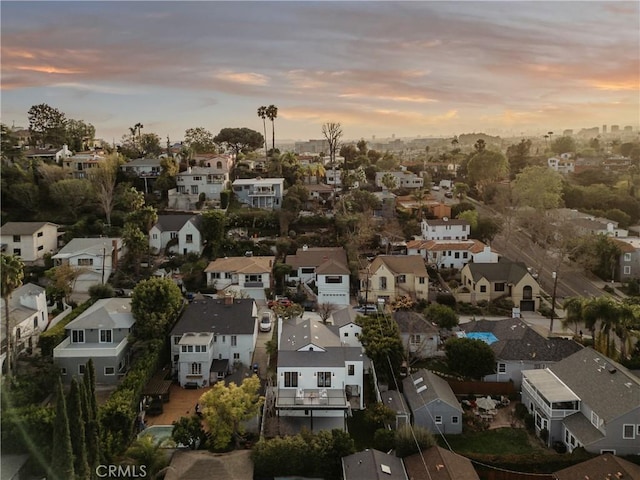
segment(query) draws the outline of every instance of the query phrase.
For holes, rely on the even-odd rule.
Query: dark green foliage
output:
[[[451,215],[453,218],[457,218],[459,214],[465,211],[472,211],[476,210],[474,205],[472,203],[466,202],[462,202],[457,204],[456,204],[451,207]]]
[[[447,306],[454,308],[456,305],[456,300],[454,296],[450,294],[446,293],[439,293],[436,297],[436,302],[439,304]]]
[[[69,314],[52,328],[42,333],[39,339],[39,344],[42,356],[47,356],[51,357],[53,353],[53,349],[65,338],[66,334],[65,327],[69,323],[90,307],[95,302],[94,298],[89,300],[77,307]]]
[[[154,278],[138,283],[132,294],[132,314],[136,320],[135,327],[135,334],[137,338],[146,339],[156,339],[163,338],[169,328],[175,320],[183,305],[183,299],[179,288],[171,279]]]
[[[378,402],[371,405],[369,405],[365,411],[365,421],[374,425],[381,427],[395,420],[395,412],[390,408],[383,403]]]
[[[400,366],[404,358],[404,347],[399,332],[397,323],[381,315],[374,317],[358,317],[357,323],[362,326],[362,333],[360,337],[363,346],[367,355],[373,362],[378,373],[378,378],[383,382],[391,382],[394,377],[398,378]]]
[[[208,210],[202,214],[201,232],[206,243],[210,250],[212,255],[217,256],[221,245],[224,239],[226,224],[226,217],[224,212],[216,210]]]
[[[439,304],[431,304],[425,309],[424,314],[427,319],[428,320],[437,324],[440,328],[451,329],[458,325],[459,321],[457,314],[451,307]]]
[[[375,431],[373,439],[373,448],[382,451],[389,451],[395,448],[395,431],[385,428],[380,428]]]
[[[62,383],[59,377],[56,398],[56,408],[55,419],[53,427],[52,446],[52,453],[50,465],[50,474],[52,479],[57,480],[68,480],[74,478],[74,464],[68,417]]]
[[[220,193],[220,207],[221,209],[225,209],[229,206],[231,195],[231,191],[227,190],[225,190]]]
[[[90,473],[87,458],[85,431],[84,413],[82,409],[82,399],[83,393],[81,392],[82,384],[79,384],[76,378],[72,378],[70,390],[66,400],[67,411],[67,415],[69,422],[69,429],[74,461],[73,463],[76,480],[84,480],[88,479]]]
[[[205,433],[202,427],[200,417],[196,416],[192,416],[190,417],[182,417],[177,421],[173,421],[172,439],[178,444],[184,445],[194,450],[204,443]]]
[[[96,284],[89,287],[88,292],[91,298],[95,300],[107,298],[111,298],[115,296],[114,288],[109,284]]]
[[[100,429],[98,407],[95,392],[95,369],[92,358],[87,362],[81,390],[82,394],[81,399],[84,405],[83,410],[83,414],[85,422],[85,435],[87,456],[87,460],[90,472],[94,471],[99,462],[101,457],[100,448]]]
[[[234,151],[237,158],[240,153],[248,153],[264,145],[264,138],[262,134],[258,132],[245,127],[246,128],[223,128],[214,138],[214,142],[224,144],[230,149]]]
[[[41,468],[45,469],[50,464],[53,433],[53,426],[55,418],[55,412],[54,408],[31,405],[25,407],[9,408],[3,407],[1,422],[1,440],[2,454],[30,454],[37,461]]]
[[[490,346],[481,340],[465,338],[450,338],[445,344],[445,349],[448,366],[453,371],[465,377],[475,379],[480,379],[484,376],[495,372],[495,355]]]
[[[395,439],[396,456],[403,458],[435,445],[436,443],[433,434],[426,429],[418,426],[413,426],[413,432],[411,427],[407,425],[396,430]]]

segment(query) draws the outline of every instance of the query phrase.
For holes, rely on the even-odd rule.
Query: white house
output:
[[[364,375],[372,367],[359,342],[350,344],[342,339],[358,340],[351,324],[346,324],[341,327],[323,324],[320,320],[309,319],[297,321],[293,319],[285,322],[280,318],[278,328],[278,345],[277,382],[275,409],[282,422],[289,422],[295,430],[304,427],[312,431],[337,428],[346,429],[346,418],[350,409],[364,409]]]
[[[441,219],[422,219],[421,226],[422,238],[425,240],[467,240],[470,233],[470,226],[468,222],[464,220],[452,219],[446,217]]]
[[[58,225],[48,222],[7,222],[0,229],[0,242],[2,245],[2,250],[8,254],[16,255],[26,262],[32,262],[43,258],[45,254],[51,254],[55,252],[57,248],[58,232]]]
[[[575,172],[575,161],[571,159],[571,153],[563,153],[557,157],[552,157],[547,159],[548,167],[560,173],[565,174],[571,173]]]
[[[206,386],[220,380],[240,366],[250,367],[258,333],[258,309],[253,299],[235,299],[229,295],[221,299],[214,299],[207,297],[193,300],[186,308],[170,334],[173,373],[177,375],[181,387]]]
[[[27,283],[14,290],[9,298],[9,326],[14,355],[18,354],[37,345],[40,333],[46,329],[48,324],[47,302],[44,288],[31,283]],[[1,321],[0,336],[3,355],[6,351],[7,326],[4,299],[0,299],[0,315]]]
[[[404,171],[384,171],[382,172],[376,172],[375,183],[377,187],[384,187],[383,178],[388,175],[395,178],[396,188],[404,188],[415,189],[424,187],[424,179],[412,172]]]
[[[284,192],[284,178],[258,178],[248,179],[236,179],[233,183],[233,191],[239,202],[254,208],[271,209],[281,209]]]
[[[211,262],[204,271],[207,278],[207,285],[214,286],[219,291],[244,294],[254,299],[266,299],[265,288],[272,288],[272,270],[275,258],[271,256],[249,256],[247,257],[231,257],[219,258]]]
[[[169,192],[169,208],[179,208],[190,209],[194,208],[196,203],[200,201],[201,195],[204,195],[205,200],[217,203],[220,201],[220,195],[222,191],[229,189],[229,171],[224,162],[220,161],[222,168],[208,167],[188,167],[186,171],[178,173],[176,177],[177,190]]]
[[[74,238],[56,254],[52,257],[56,266],[63,265],[68,265],[82,270],[76,281],[74,290],[80,292],[87,292],[90,286],[97,284],[103,284],[107,282],[111,274],[116,268],[124,253],[122,238],[106,238]]]
[[[157,223],[149,230],[149,247],[153,253],[160,253],[166,250],[183,255],[191,253],[201,254],[204,248],[204,241],[200,231],[201,219],[201,215],[180,215],[159,215]]]
[[[297,281],[309,285],[314,283],[317,288],[317,304],[349,305],[349,277],[350,273],[346,253],[343,247],[307,247],[306,245],[296,251],[296,255],[288,255],[285,262],[292,267],[292,271],[285,277],[286,281]]]
[[[131,309],[131,298],[108,298],[99,300],[79,316],[66,325],[67,337],[54,349],[53,356],[54,362],[60,369],[62,377],[65,383],[69,383],[74,376],[80,376],[84,375],[87,362],[92,359],[94,364],[97,384],[117,384],[120,378],[126,371],[129,364],[129,348],[128,337],[135,322]]]
[[[472,261],[480,263],[488,263],[497,262],[498,254],[491,252],[491,248],[478,240],[471,239],[467,240],[412,240],[407,243],[407,255],[420,255],[430,264],[435,265],[439,268],[452,268],[461,269],[468,263]]]

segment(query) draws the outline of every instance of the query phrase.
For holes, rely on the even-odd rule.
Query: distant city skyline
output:
[[[203,127],[215,134],[223,127],[248,127],[263,133],[262,124],[256,113],[258,106],[274,104],[280,109],[275,123],[276,141],[322,139],[321,125],[329,120],[342,123],[345,139],[372,138],[435,137],[474,132],[505,136],[534,135],[607,125],[632,126],[637,132],[640,114],[640,3],[599,1],[457,2],[21,2],[1,2],[1,112],[3,124],[28,127],[27,112],[32,105],[46,103],[64,112],[67,117],[94,124],[97,138],[119,142],[135,123],[144,124],[143,133],[156,133],[163,140],[181,141],[187,128]]]

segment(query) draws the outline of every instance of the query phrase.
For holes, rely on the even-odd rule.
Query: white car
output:
[[[259,325],[259,330],[262,332],[268,332],[271,330],[272,324],[272,320],[271,313],[269,312],[264,312],[261,317]]]

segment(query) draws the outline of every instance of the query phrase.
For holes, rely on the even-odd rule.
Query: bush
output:
[[[524,420],[527,414],[528,416],[529,412],[527,408],[524,404],[520,403],[517,403],[515,407],[515,414],[518,419]]]
[[[90,287],[88,291],[89,294],[92,299],[95,300],[107,298],[111,298],[115,296],[114,288],[109,284],[95,284]]]
[[[446,305],[455,308],[456,304],[456,300],[454,296],[450,294],[440,293],[436,296],[436,302],[442,305]]]
[[[395,435],[396,455],[401,458],[417,453],[436,444],[433,434],[426,429],[418,426],[413,427],[413,433],[410,426],[404,426],[397,430]]]
[[[384,428],[380,428],[375,431],[373,439],[373,448],[384,452],[392,450],[395,446],[395,431]]]

